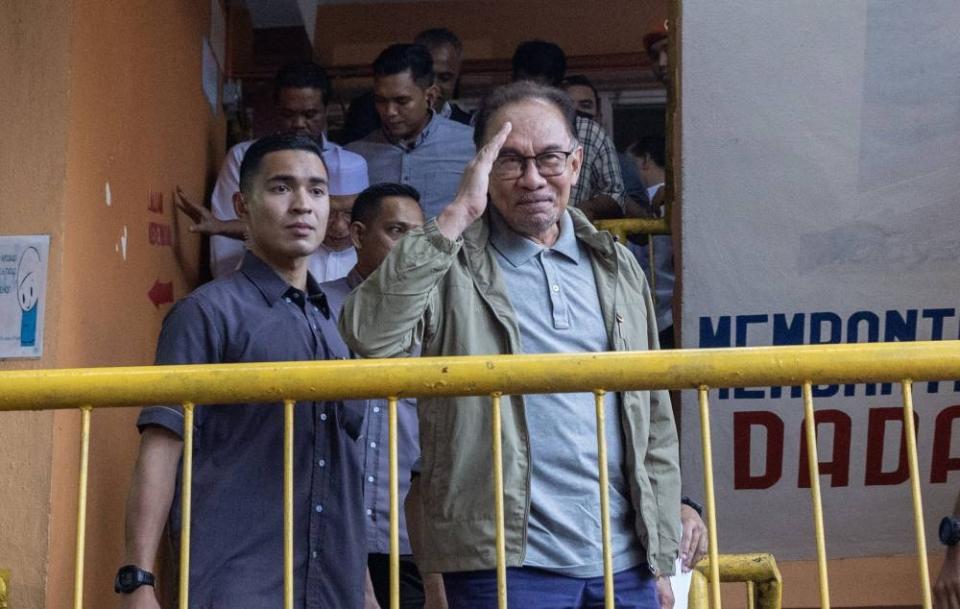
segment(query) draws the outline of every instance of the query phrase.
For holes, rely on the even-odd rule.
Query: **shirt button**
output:
[[[377,444],[376,442],[370,442],[370,447],[372,448],[376,448]]]
[[[560,288],[559,287],[558,285],[554,285],[553,284],[552,289],[554,292],[558,292]]]
[[[319,467],[325,467],[325,461],[324,459],[320,459],[318,462]]]
[[[375,480],[374,476],[368,476],[367,480],[372,483],[372,482],[376,481]]]
[[[368,516],[372,516],[373,512],[373,510],[371,509],[366,509],[366,513]]]
[[[323,506],[319,504],[318,503],[315,507],[315,511],[320,514],[323,510]]]
[[[378,406],[374,406],[373,408],[373,412],[375,413],[379,413],[380,412],[380,408]]]
[[[325,413],[321,413],[320,416],[321,421],[325,421],[327,419],[327,415]]]
[[[312,558],[318,558],[318,552],[315,550],[311,552]]]

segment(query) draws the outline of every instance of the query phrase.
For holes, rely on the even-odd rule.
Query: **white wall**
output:
[[[700,323],[705,318],[715,325],[730,315],[731,342],[736,342],[737,315],[767,315],[767,320],[741,318],[748,345],[772,344],[774,314],[805,314],[804,342],[811,342],[811,313],[836,314],[846,343],[849,318],[859,311],[876,314],[883,341],[888,310],[917,318],[917,339],[960,338],[960,22],[960,4],[953,1],[682,0],[682,158],[684,347],[701,347]],[[785,390],[781,399],[772,399],[768,387],[760,399],[731,396],[724,401],[711,391],[720,520],[720,552],[772,551],[780,558],[813,558],[814,552],[808,490],[797,487],[802,402]],[[831,557],[914,553],[909,483],[865,487],[867,410],[900,405],[899,386],[889,395],[868,395],[861,385],[851,397],[840,394],[816,400],[817,407],[841,410],[853,420],[848,485],[830,488],[831,478],[823,477],[829,553]],[[734,490],[733,411],[771,411],[785,422],[783,473],[777,484],[765,489]],[[954,383],[941,383],[935,394],[923,382],[915,391],[929,546],[936,551],[936,522],[951,508],[960,484],[960,472],[949,473],[946,483],[930,484],[931,454],[936,414],[960,401]],[[702,486],[695,396],[684,396],[684,491],[700,497]],[[900,426],[892,425],[884,444],[884,471],[896,470]],[[821,456],[828,456],[834,444],[830,426],[821,429]],[[960,456],[960,423],[947,432],[953,439],[952,457]],[[751,451],[753,473],[763,470],[762,453]]]

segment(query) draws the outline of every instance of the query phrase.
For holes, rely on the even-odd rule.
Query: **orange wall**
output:
[[[533,38],[542,38],[560,44],[569,56],[637,52],[642,50],[642,38],[645,33],[662,25],[667,15],[668,0],[605,0],[601,3],[578,0],[487,0],[467,2],[423,2],[319,6],[315,44],[317,59],[325,65],[369,64],[383,48],[392,43],[411,40],[418,32],[429,27],[445,26],[457,33],[464,42],[466,57],[470,59],[510,58],[518,42]]]
[[[214,117],[201,89],[201,43],[209,31],[209,3],[187,0],[111,2],[104,0],[7,0],[0,37],[0,103],[8,111],[0,154],[0,234],[51,234],[44,359],[0,361],[2,369],[100,366],[151,363],[160,322],[171,305],[154,306],[147,295],[156,280],[172,283],[175,299],[184,296],[199,277],[199,239],[177,224],[171,193],[178,183],[195,200],[202,200],[223,156],[223,116]],[[12,607],[69,607],[72,603],[79,422],[77,412],[3,414],[0,429],[0,568],[11,568]],[[112,577],[122,557],[123,503],[138,439],[132,410],[94,412],[93,425],[85,598],[87,607],[114,606]],[[174,247],[149,244],[149,223],[168,226]],[[150,191],[163,193],[163,213],[149,212]],[[119,250],[124,226],[127,231],[126,259]],[[112,205],[106,205],[105,184],[110,183]]]
[[[173,206],[172,191],[179,184],[191,198],[201,202],[222,155],[222,118],[214,118],[201,88],[201,39],[209,33],[209,3],[186,0],[159,2],[136,0],[119,5],[107,0],[77,0],[72,34],[66,201],[62,292],[70,303],[61,316],[60,366],[67,367],[151,364],[159,326],[170,305],[155,306],[147,295],[156,282],[172,283],[175,300],[194,288],[199,278],[199,238],[189,234]],[[99,411],[93,415],[85,597],[90,607],[115,605],[112,578],[122,557],[123,507],[138,440],[134,424],[137,410]],[[72,595],[73,557],[62,541],[75,539],[75,498],[79,419],[76,413],[56,413],[48,606],[67,607]],[[169,227],[174,246],[150,244],[150,223]],[[151,191],[163,195],[162,213],[148,210]],[[113,202],[107,206],[104,192],[109,182]],[[122,256],[121,234],[127,237],[126,257]]]
[[[6,111],[0,138],[0,235],[50,234],[51,243],[48,279],[50,288],[59,282],[63,238],[62,215],[65,183],[68,92],[70,3],[53,0],[9,0],[4,2],[0,22],[0,97],[0,106]],[[51,413],[5,413],[0,416],[0,568],[11,569],[11,607],[43,607],[48,537],[49,500],[51,479],[52,417]],[[0,370],[56,367],[58,337],[53,329],[63,310],[55,290],[50,290],[46,305],[45,356],[39,360],[0,360]]]

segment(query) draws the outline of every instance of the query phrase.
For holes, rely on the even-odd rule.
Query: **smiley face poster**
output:
[[[0,358],[42,358],[44,316],[47,291],[47,274],[49,250],[49,235],[31,236],[0,236]]]

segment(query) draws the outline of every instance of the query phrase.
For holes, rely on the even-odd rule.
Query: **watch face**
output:
[[[114,587],[116,592],[121,593],[129,593],[144,585],[153,585],[153,576],[152,574],[137,567],[128,565],[121,568],[117,574]]]
[[[960,523],[953,517],[947,516],[942,519],[939,528],[939,540],[945,545],[953,546],[957,544],[960,539]]]

